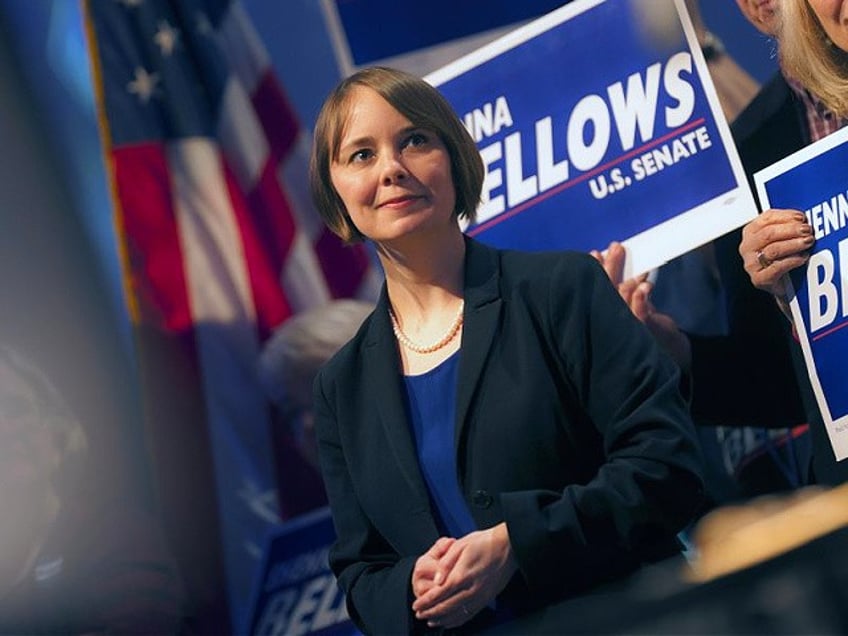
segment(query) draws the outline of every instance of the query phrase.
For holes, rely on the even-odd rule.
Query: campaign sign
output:
[[[344,596],[328,566],[328,550],[336,537],[329,509],[325,507],[298,517],[275,530],[268,539],[260,575],[254,590],[251,618],[248,633],[263,636],[276,636],[302,634],[341,635],[359,635],[358,631],[350,620],[346,609]]]
[[[808,263],[790,273],[787,287],[795,326],[802,346],[808,372],[837,460],[848,458],[848,392],[845,378],[848,356],[848,311],[848,189],[848,129],[842,129],[770,166],[754,175],[758,195],[763,208],[784,208],[802,210],[813,228],[816,241]]]
[[[465,231],[492,245],[536,250],[555,249],[604,250],[613,239],[624,243],[628,250],[626,277],[647,271],[752,219],[757,210],[682,0],[575,0],[425,77],[443,93],[463,119],[479,147],[487,170],[477,222]]]

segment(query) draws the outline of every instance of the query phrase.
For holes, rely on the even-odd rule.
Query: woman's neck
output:
[[[381,249],[379,253],[386,273],[386,281],[392,320],[404,374],[415,374],[427,371],[440,363],[460,347],[462,333],[465,242],[462,232],[457,232],[456,237],[430,245],[426,250],[402,251]]]
[[[455,235],[435,243],[425,244],[419,243],[401,248],[379,245],[377,251],[385,273],[389,296],[395,309],[401,312],[412,309],[417,306],[420,310],[428,307],[432,308],[447,304],[456,304],[450,300],[462,297],[465,250],[465,238],[458,230]]]

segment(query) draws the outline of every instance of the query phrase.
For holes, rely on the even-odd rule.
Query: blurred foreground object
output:
[[[87,452],[86,432],[55,387],[42,372],[20,354],[0,344],[0,511],[0,633],[72,633],[178,633],[182,617],[182,587],[152,511],[118,497],[99,500],[84,487],[93,463]]]
[[[763,634],[848,634],[848,485],[833,489],[807,488],[786,496],[770,495],[751,500],[750,504],[718,508],[700,521],[694,535],[699,555],[690,566],[682,567],[679,561],[670,560],[642,572],[619,585],[608,586],[583,599],[562,604],[521,620],[509,629],[492,631],[497,634],[644,634],[648,635]]]
[[[796,548],[810,541],[848,525],[848,483],[833,489],[810,487],[785,495],[772,495],[759,497],[743,505],[722,507],[706,515],[697,526],[693,536],[698,554],[691,571],[691,580],[706,581],[745,568]]]

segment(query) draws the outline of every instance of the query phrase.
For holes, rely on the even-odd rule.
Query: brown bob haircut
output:
[[[361,242],[364,237],[353,224],[342,201],[332,184],[330,173],[331,163],[337,159],[342,136],[348,119],[350,94],[357,87],[365,87],[374,90],[415,126],[433,131],[438,135],[447,148],[456,195],[454,214],[473,222],[485,175],[485,169],[475,143],[449,103],[437,89],[418,77],[402,71],[385,67],[371,67],[359,71],[342,81],[326,99],[316,122],[310,164],[310,185],[312,197],[319,213],[328,228],[347,243]]]

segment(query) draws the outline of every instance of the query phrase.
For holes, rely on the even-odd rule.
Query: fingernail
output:
[[[443,576],[441,571],[440,571],[436,573],[434,577],[434,581],[437,585],[441,584]]]

